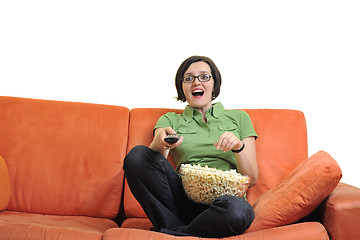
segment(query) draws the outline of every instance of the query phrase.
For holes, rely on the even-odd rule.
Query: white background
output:
[[[19,1],[13,0],[0,2],[0,95],[96,103],[126,106],[131,109],[137,107],[158,107],[185,108],[184,104],[175,101],[176,93],[174,79],[177,68],[184,59],[192,55],[204,55],[213,59],[222,73],[223,83],[218,100],[227,108],[269,108],[296,109],[304,112],[307,120],[308,130],[309,155],[325,149],[342,167],[344,182],[360,187],[359,161],[360,107],[359,87],[360,71],[360,1],[320,1],[316,0],[288,1],[183,0],[179,1],[162,0],[142,1],[108,1],[104,0],[82,1],[75,0],[49,1]]]

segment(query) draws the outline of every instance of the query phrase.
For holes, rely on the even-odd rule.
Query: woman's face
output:
[[[195,78],[194,82],[188,83],[182,82],[183,91],[187,101],[190,107],[195,108],[201,110],[204,114],[212,105],[212,94],[214,86],[214,80],[212,75],[210,80],[206,82],[200,82],[198,78]],[[183,77],[190,76],[198,76],[204,74],[211,75],[211,69],[209,65],[205,62],[198,62],[192,63],[186,71]]]

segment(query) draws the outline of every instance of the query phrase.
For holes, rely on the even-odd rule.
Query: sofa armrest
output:
[[[0,211],[5,210],[8,204],[10,196],[10,183],[8,171],[7,166],[3,158],[0,155]]]
[[[343,183],[339,183],[338,185],[325,201],[322,204],[319,208],[320,214],[320,220],[327,230],[329,235],[332,240],[343,240],[360,239],[360,189],[356,187]]]

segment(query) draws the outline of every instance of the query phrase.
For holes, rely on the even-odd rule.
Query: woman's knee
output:
[[[254,213],[250,204],[249,204],[243,199],[238,197],[232,196],[223,196],[218,198],[212,203],[210,207],[193,220],[189,226],[192,233],[197,236],[205,237],[220,238],[243,234],[250,225],[254,217]]]
[[[131,149],[130,151],[125,158],[123,167],[126,173],[127,172],[138,172],[144,164],[143,163],[146,157],[147,153],[150,149],[147,147],[142,145],[138,145]]]
[[[252,207],[245,199],[233,196],[224,196],[217,199],[222,202],[224,207],[226,210],[227,214],[230,214],[230,216],[223,218],[226,219],[228,225],[235,231],[239,234],[243,233],[246,229],[250,227],[251,224],[254,219],[254,211]]]

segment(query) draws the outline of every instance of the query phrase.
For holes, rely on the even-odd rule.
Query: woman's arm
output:
[[[239,153],[234,153],[236,160],[237,171],[244,175],[249,175],[251,178],[251,182],[249,187],[253,187],[257,183],[258,177],[258,168],[256,156],[255,137],[250,137],[243,139],[242,144],[246,144],[243,150]],[[236,147],[235,147],[234,149],[240,149]]]
[[[218,142],[214,144],[218,150],[222,150],[225,152],[229,151],[232,149],[236,150],[241,148],[245,144],[244,149],[238,153],[234,153],[236,159],[236,163],[237,171],[242,174],[250,176],[251,180],[250,187],[256,185],[258,178],[258,167],[256,157],[255,137],[250,137],[246,138],[241,141],[231,132],[223,133]]]
[[[164,156],[166,159],[168,155],[170,150],[171,149],[175,148],[181,144],[183,140],[183,139],[182,135],[179,140],[175,143],[171,144],[164,141],[164,139],[167,135],[172,134],[176,134],[176,131],[169,127],[165,128],[157,128],[154,133],[154,137],[152,142],[149,147],[153,150],[158,152]]]

